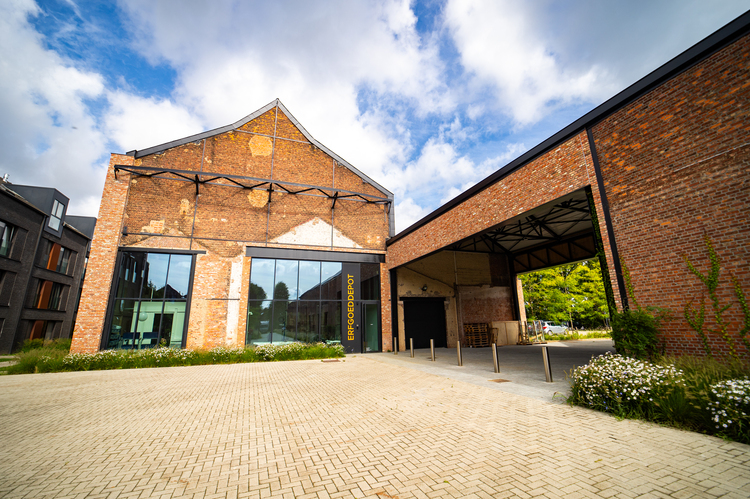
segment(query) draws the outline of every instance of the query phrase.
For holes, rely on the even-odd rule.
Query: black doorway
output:
[[[408,349],[409,338],[413,338],[414,348],[430,348],[430,339],[434,339],[435,347],[447,347],[444,298],[416,298],[414,299],[404,299],[404,316],[405,342]]]

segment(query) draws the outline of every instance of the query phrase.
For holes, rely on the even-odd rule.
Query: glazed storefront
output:
[[[251,259],[245,339],[245,345],[294,342],[342,343],[347,352],[363,352],[380,351],[381,340],[380,307],[380,264],[384,255],[300,250],[286,250],[248,247],[246,253]],[[162,250],[129,250],[119,251],[116,278],[110,298],[109,312],[102,344],[103,349],[141,349],[162,346],[185,348],[193,279],[197,252],[173,252]]]
[[[246,345],[300,341],[311,342],[341,343],[348,353],[379,351],[381,343],[380,308],[380,264],[384,255],[301,250],[276,250],[249,247],[246,254],[252,258],[248,299]]]

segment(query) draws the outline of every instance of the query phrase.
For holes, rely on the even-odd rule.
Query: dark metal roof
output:
[[[391,238],[385,244],[390,245],[445,213],[546,152],[554,148],[587,128],[591,127],[628,104],[669,80],[689,69],[716,52],[729,45],[750,32],[750,11],[748,11],[624,90],[558,132],[486,178]]]
[[[65,221],[67,225],[75,229],[90,239],[93,239],[93,236],[97,220],[97,217],[79,216],[67,215]]]
[[[388,190],[357,169],[349,163],[312,137],[309,133],[277,98],[273,101],[254,112],[246,116],[235,123],[159,145],[142,150],[134,150],[125,154],[138,158],[152,154],[159,153],[178,146],[212,137],[223,133],[233,131],[253,120],[272,109],[278,107],[310,142],[318,148],[333,158],[340,164],[344,166],[368,183],[386,195],[389,199],[393,199],[393,194]]]

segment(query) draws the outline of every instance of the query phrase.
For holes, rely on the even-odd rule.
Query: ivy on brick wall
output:
[[[722,303],[718,293],[721,268],[721,261],[708,235],[704,235],[704,242],[708,252],[709,270],[705,273],[701,272],[690,260],[686,255],[682,255],[689,270],[705,285],[711,306],[711,313],[715,324],[715,328],[707,328],[706,323],[706,304],[705,295],[701,297],[699,307],[694,307],[692,299],[686,303],[684,309],[684,316],[689,325],[700,337],[707,355],[712,356],[712,350],[708,341],[708,334],[714,334],[720,336],[726,343],[729,349],[730,356],[737,358],[738,355],[734,339],[729,333],[727,321],[724,316],[725,312],[731,307],[732,303]],[[744,316],[744,326],[739,332],[739,336],[746,348],[750,351],[750,345],[748,344],[747,333],[750,329],[750,311],[742,289],[736,277],[732,276],[734,291]]]

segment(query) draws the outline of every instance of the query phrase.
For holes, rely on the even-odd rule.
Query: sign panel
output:
[[[360,264],[342,263],[342,302],[341,341],[344,348],[347,353],[360,353],[362,350],[362,338],[360,296]]]

